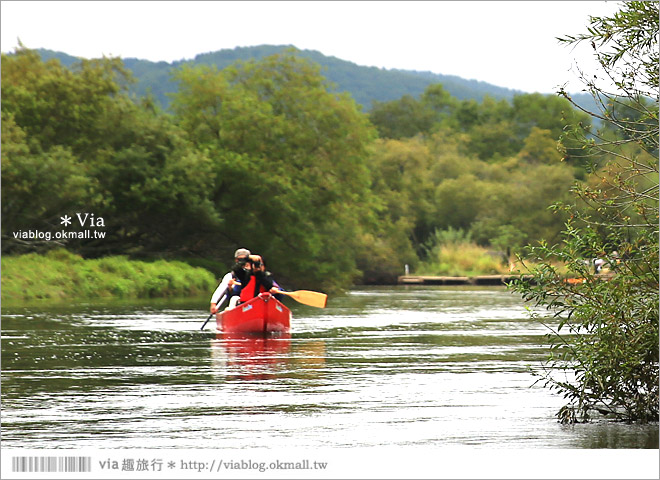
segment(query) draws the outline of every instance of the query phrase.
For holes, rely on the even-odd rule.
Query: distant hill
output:
[[[324,55],[317,51],[296,49],[299,56],[309,59],[321,65],[323,75],[336,86],[337,91],[347,92],[367,111],[371,108],[373,100],[382,102],[396,100],[405,95],[417,97],[431,84],[441,83],[450,94],[460,100],[471,99],[481,101],[486,94],[496,99],[511,100],[515,95],[527,93],[520,91],[506,88],[475,80],[467,80],[457,76],[415,71],[361,66],[351,62]],[[221,69],[239,60],[259,59],[296,47],[284,46],[261,45],[252,47],[241,47],[200,54],[193,59],[173,62],[154,62],[132,58],[123,59],[125,66],[132,71],[137,80],[136,84],[131,86],[131,91],[138,96],[143,96],[149,93],[167,110],[169,103],[168,93],[176,92],[176,84],[171,80],[170,73],[184,63],[214,65]],[[65,53],[42,49],[37,49],[43,59],[58,58],[65,66],[70,66],[79,59]],[[580,105],[593,110],[594,106],[593,100],[589,94],[577,94],[573,97]]]
[[[390,70],[373,67],[360,66],[354,63],[329,56],[313,50],[298,50],[298,55],[321,65],[324,76],[331,82],[337,85],[339,91],[349,92],[358,104],[361,104],[366,110],[370,108],[373,100],[382,101],[396,100],[407,94],[415,97],[419,95],[431,84],[442,83],[445,89],[459,100],[473,98],[480,100],[487,94],[495,98],[504,98],[509,99],[522,92],[496,86],[474,80],[466,80],[456,76],[401,70]],[[192,62],[217,66],[221,69],[237,60],[244,60],[252,58],[261,58],[283,52],[292,46],[265,46],[243,47],[198,55]]]

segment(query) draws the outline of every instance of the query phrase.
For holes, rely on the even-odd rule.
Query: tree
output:
[[[404,264],[415,264],[414,246],[421,244],[429,233],[430,228],[434,186],[428,174],[432,157],[427,146],[420,137],[411,139],[399,140],[379,140],[375,142],[369,164],[372,181],[371,190],[379,200],[376,209],[379,221],[376,229],[381,231],[377,238],[387,239],[394,248],[385,255],[378,255],[378,262],[368,261],[372,265],[368,268],[373,271],[373,264],[378,265],[396,263],[395,272],[401,272]]]
[[[50,249],[56,242],[23,242],[10,232],[33,230],[51,234],[61,229],[60,216],[89,213],[104,219],[105,237],[101,240],[61,240],[69,249],[92,256],[114,253],[165,254],[184,251],[198,241],[194,233],[220,222],[209,200],[205,182],[212,172],[209,160],[202,151],[193,152],[181,129],[175,126],[169,117],[155,110],[148,99],[138,103],[128,96],[124,84],[130,80],[120,59],[83,60],[68,70],[55,59],[43,62],[37,53],[21,47],[12,55],[2,55],[2,214],[3,252]]]
[[[36,248],[47,248],[56,242],[24,242],[10,234],[27,230],[37,230],[45,234],[52,234],[59,226],[59,215],[93,204],[97,183],[90,176],[82,155],[93,157],[88,150],[89,142],[99,138],[98,131],[99,117],[111,95],[116,94],[121,89],[115,82],[116,76],[123,73],[118,62],[111,60],[83,63],[75,73],[66,69],[56,60],[42,62],[37,52],[20,47],[14,55],[2,54],[2,216],[3,252],[28,250]]]
[[[524,146],[518,153],[517,158],[522,162],[529,164],[544,164],[548,165],[557,164],[561,159],[561,155],[557,148],[557,141],[550,130],[541,129],[537,127],[533,127],[524,142]]]
[[[101,123],[105,112],[119,94],[126,91],[125,85],[133,80],[119,58],[107,58],[91,60],[82,60],[70,69],[64,67],[56,58],[43,63],[38,53],[20,46],[13,55],[2,55],[2,111],[13,115],[16,123],[24,130],[32,143],[38,142],[43,151],[55,145],[68,145],[75,155],[93,154],[92,149],[103,139]]]
[[[94,185],[93,179],[86,175],[83,167],[67,146],[54,146],[46,151],[39,150],[31,151],[28,137],[23,129],[17,125],[12,114],[2,111],[2,230],[3,252],[15,251],[20,252],[47,247],[50,242],[46,240],[32,239],[26,241],[20,237],[20,232],[37,230],[52,238],[54,232],[59,226],[59,217],[64,212],[85,206],[92,200],[90,193]],[[19,238],[14,237],[15,233],[19,233]]]
[[[579,176],[583,176],[586,165],[576,160],[574,156],[579,156],[581,152],[581,143],[570,136],[562,136],[567,125],[582,125],[583,131],[590,131],[592,122],[587,114],[577,109],[565,98],[558,96],[536,94],[515,95],[513,101],[513,115],[515,119],[515,134],[518,139],[526,138],[536,129],[548,131],[551,138],[556,142],[560,141],[564,152],[564,160],[577,168],[576,172]]]
[[[421,133],[428,133],[431,129],[433,125],[435,116],[431,110],[427,109],[423,103],[409,95],[404,95],[398,100],[387,102],[382,102],[374,101],[369,116],[371,121],[377,128],[381,138],[399,139],[411,137]]]
[[[195,150],[181,129],[174,125],[170,118],[136,105],[127,99],[118,100],[114,106],[106,111],[105,118],[106,132],[104,136],[106,144],[98,152],[93,161],[87,163],[88,174],[98,182],[97,190],[102,200],[93,205],[96,213],[105,217],[114,226],[99,245],[88,242],[80,248],[83,253],[93,254],[95,249],[102,249],[103,253],[129,252],[134,254],[163,255],[197,253],[194,248],[204,233],[220,223],[220,217],[213,207],[208,189],[208,181],[214,177],[212,162],[203,150]]]
[[[359,275],[356,262],[367,246],[361,243],[366,229],[373,221],[369,171],[366,164],[368,145],[376,135],[366,117],[346,94],[331,93],[331,87],[320,74],[319,66],[289,53],[232,65],[221,71],[205,67],[185,67],[176,74],[180,86],[172,105],[177,123],[182,127],[198,149],[207,152],[213,163],[213,176],[208,185],[215,209],[223,217],[223,224],[217,229],[213,245],[216,254],[228,257],[237,244],[246,245],[264,255],[273,271],[282,272],[278,278],[315,288],[348,285]]]
[[[557,413],[562,422],[586,421],[595,411],[628,421],[658,421],[658,167],[658,59],[659,11],[657,2],[625,2],[620,11],[610,17],[591,17],[587,34],[566,37],[560,40],[570,45],[586,42],[592,45],[608,86],[595,76],[583,74],[583,81],[601,108],[590,114],[607,125],[592,135],[579,124],[571,130],[572,139],[581,142],[585,158],[595,160],[591,176],[574,187],[575,204],[555,206],[567,211],[573,218],[567,223],[562,244],[533,247],[528,257],[542,263],[534,272],[535,285],[521,279],[514,287],[529,301],[552,310],[559,323],[549,334],[552,354],[542,375],[548,385],[562,393],[570,401]],[[591,258],[606,258],[610,272],[607,276],[594,275]],[[565,263],[571,276],[581,280],[568,283],[553,265],[553,260]],[[572,372],[562,380],[556,372]],[[637,112],[634,116],[623,113],[630,110]],[[570,96],[562,90],[561,95],[570,100]]]
[[[434,112],[436,122],[440,122],[453,114],[458,105],[458,101],[446,90],[443,88],[442,84],[432,84],[427,87],[421,96],[421,103]]]
[[[442,84],[432,84],[427,87],[418,100],[410,95],[405,95],[397,100],[386,102],[374,101],[369,116],[371,122],[376,127],[381,138],[400,139],[413,137],[419,134],[427,135],[439,126],[449,121],[458,105],[458,101],[448,92],[443,88]]]

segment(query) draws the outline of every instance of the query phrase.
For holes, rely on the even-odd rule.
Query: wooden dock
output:
[[[435,276],[413,275],[405,275],[398,277],[398,284],[409,285],[466,285],[489,286],[505,285],[511,281],[520,277],[519,275],[486,275],[470,277]],[[533,277],[525,275],[524,278],[530,279]]]

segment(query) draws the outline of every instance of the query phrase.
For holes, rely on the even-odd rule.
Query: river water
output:
[[[214,320],[201,332],[207,299],[161,301],[138,304],[112,303],[45,308],[3,308],[2,315],[2,448],[185,448],[249,449],[254,448],[467,447],[509,449],[658,449],[658,425],[628,425],[603,421],[569,426],[560,425],[554,417],[564,398],[534,381],[546,354],[546,327],[530,319],[520,297],[503,288],[398,286],[358,288],[330,300],[323,310],[284,301],[293,310],[292,334],[273,338],[229,338],[216,331]]]

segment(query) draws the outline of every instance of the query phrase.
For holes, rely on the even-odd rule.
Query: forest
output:
[[[318,64],[290,50],[263,58],[236,62],[224,68],[184,64],[172,73],[177,89],[166,112],[150,96],[136,97],[127,92],[134,79],[120,58],[84,59],[67,68],[56,59],[44,61],[36,51],[22,47],[2,57],[2,253],[11,255],[62,247],[91,259],[117,254],[138,258],[182,259],[198,266],[214,262],[227,265],[235,248],[245,246],[262,254],[268,266],[284,282],[299,288],[336,289],[356,283],[388,281],[403,273],[405,264],[413,270],[433,263],[438,246],[449,237],[460,238],[506,256],[527,244],[557,241],[568,214],[549,205],[570,199],[570,187],[600,165],[585,161],[578,144],[567,133],[569,124],[589,128],[590,118],[558,95],[516,94],[511,101],[484,96],[481,100],[455,98],[440,84],[429,85],[422,94],[374,104],[368,113],[347,93],[337,93]],[[16,238],[16,232],[61,232],[61,217],[87,213],[103,220],[105,235],[102,239],[68,239],[58,242]]]

